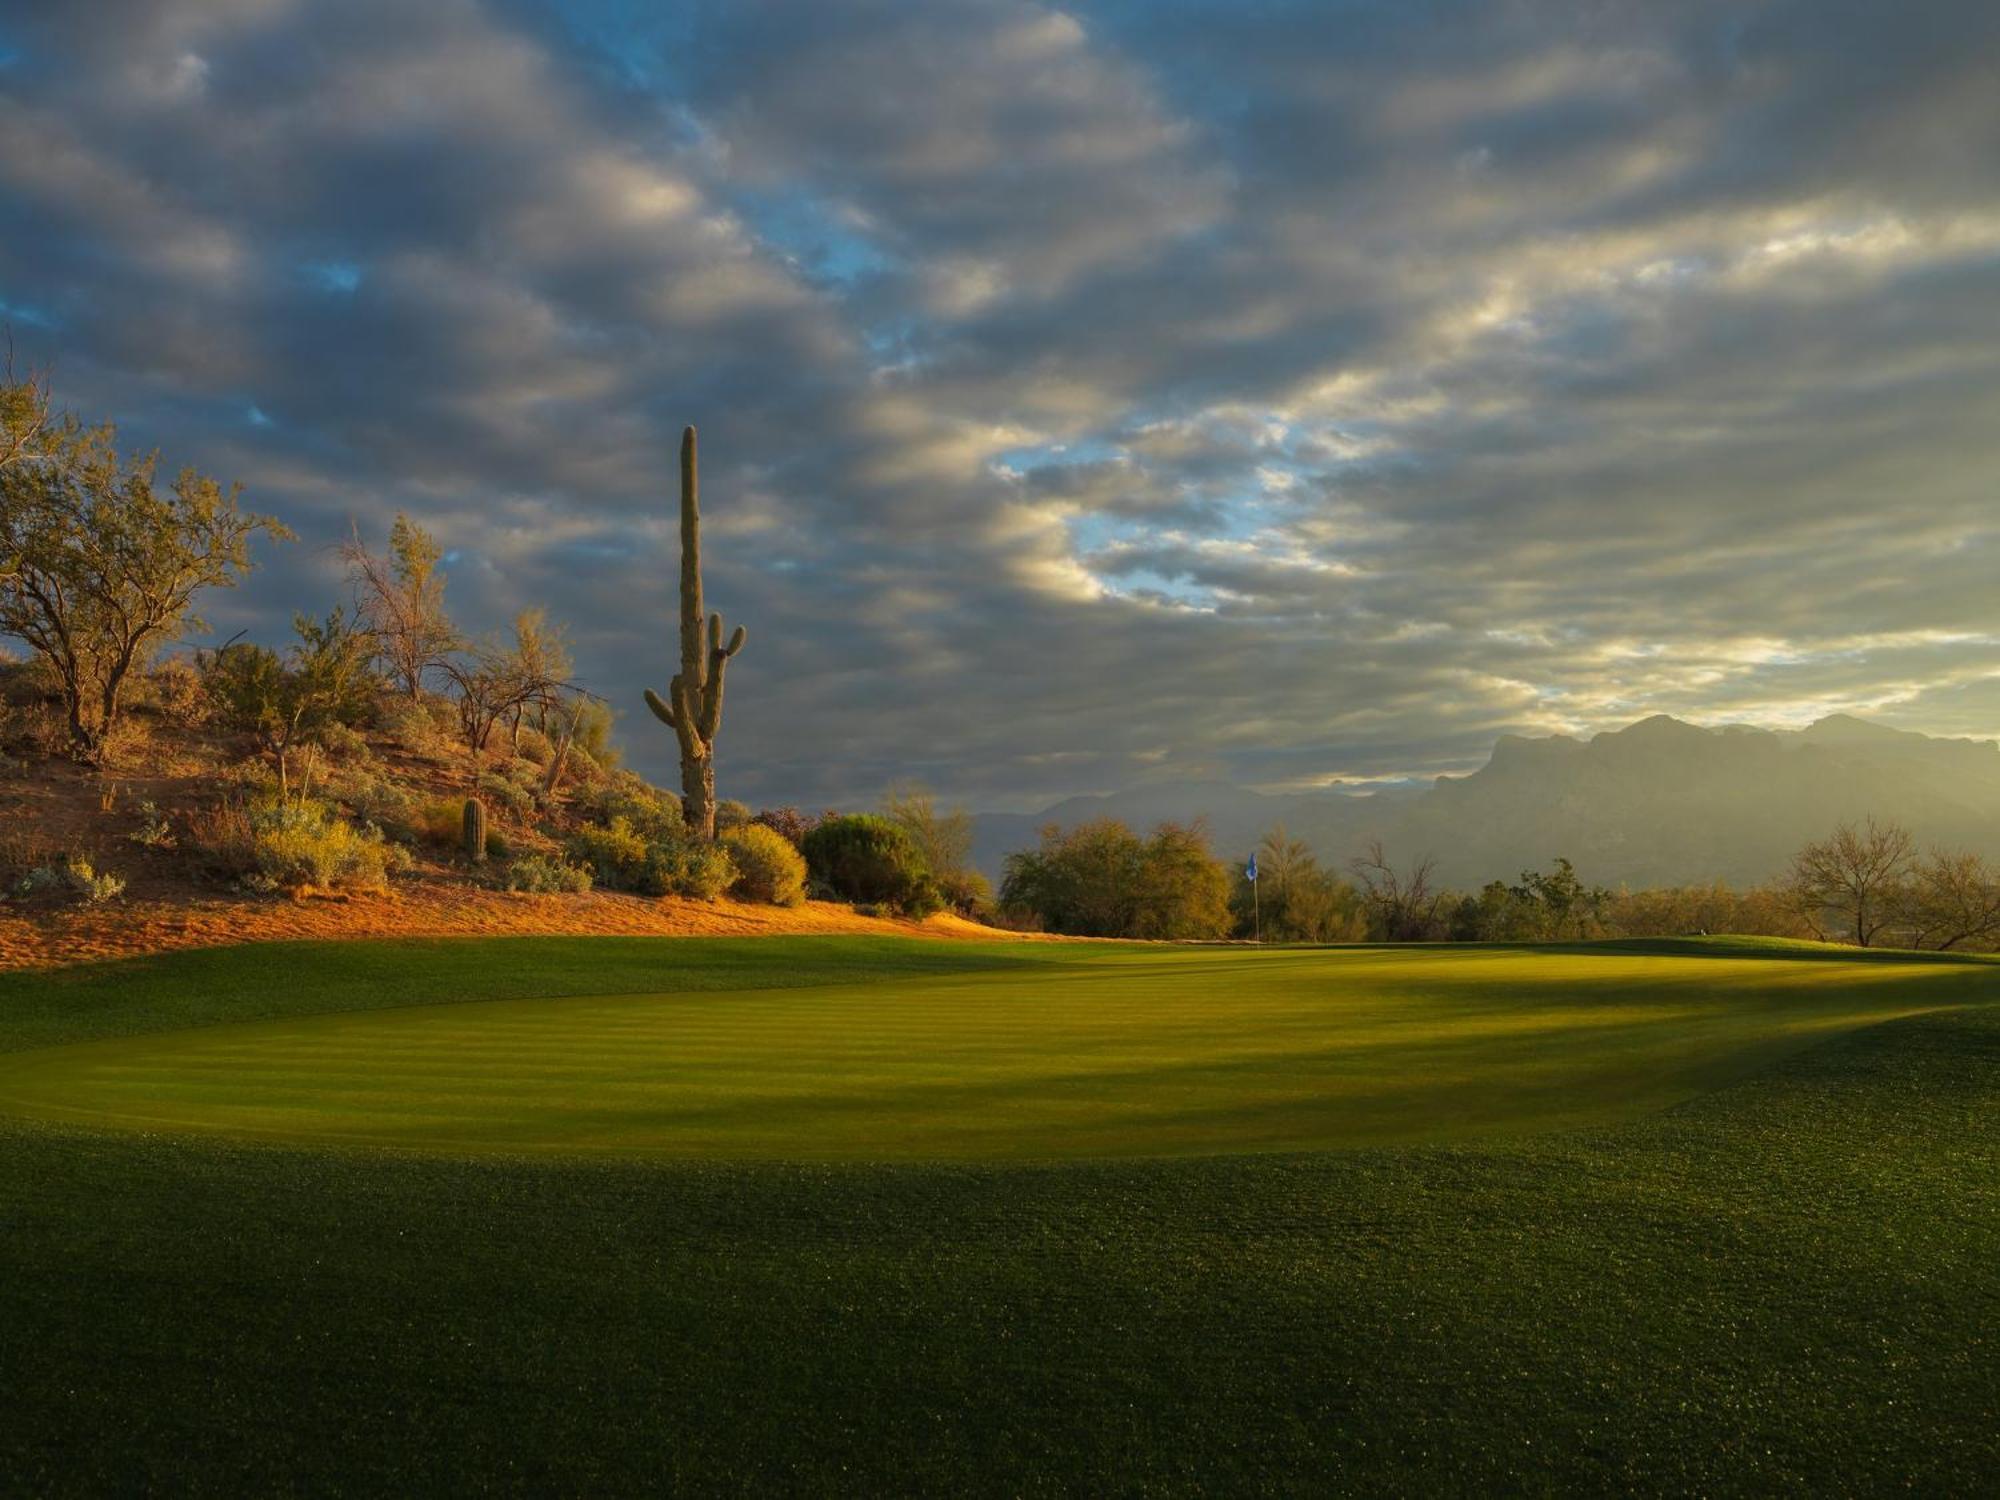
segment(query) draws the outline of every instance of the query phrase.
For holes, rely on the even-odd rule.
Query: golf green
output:
[[[849,1161],[1160,1156],[1458,1141],[1617,1121],[1666,1108],[1830,1034],[1983,996],[1992,975],[1984,966],[1754,954],[1482,949],[1230,949],[1099,947],[984,967],[975,953],[955,972],[876,974],[861,982],[765,987],[675,988],[674,950],[660,947],[655,991],[480,1000],[481,986],[442,984],[427,1004],[235,1022],[73,1043],[0,1056],[0,1113],[73,1123],[418,1149]]]
[[[1237,950],[817,939],[541,939],[250,945],[0,978],[0,1492],[882,1494],[1983,1493],[2000,1464],[2000,1141],[2000,967],[1989,961],[1728,941],[1526,949]]]

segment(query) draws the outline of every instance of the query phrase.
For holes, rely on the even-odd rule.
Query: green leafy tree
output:
[[[167,489],[155,484],[156,454],[125,461],[118,452],[114,425],[86,428],[68,417],[42,428],[0,471],[0,633],[19,638],[49,665],[58,688],[73,754],[95,763],[118,720],[126,684],[163,644],[205,626],[193,612],[194,600],[204,589],[233,586],[251,566],[250,542],[257,533],[287,539],[291,533],[274,520],[239,509],[239,490],[185,468]]]
[[[1155,829],[1144,845],[1139,867],[1129,936],[1144,939],[1212,939],[1226,936],[1232,927],[1229,878],[1223,866],[1214,858],[1201,824],[1164,823]]]
[[[1211,854],[1200,825],[1163,824],[1146,840],[1116,819],[1091,820],[1066,830],[1052,824],[1042,830],[1040,847],[1008,855],[1000,898],[1003,909],[1037,919],[1046,930],[1070,935],[1149,938],[1209,938],[1224,935],[1230,926],[1228,874]]]
[[[1283,825],[1275,825],[1261,840],[1256,853],[1259,876],[1255,891],[1240,870],[1235,877],[1232,901],[1236,930],[1244,936],[1259,930],[1267,940],[1305,942],[1352,941],[1366,936],[1367,926],[1355,888],[1322,869],[1308,844],[1290,837]]]
[[[1478,893],[1462,896],[1451,909],[1448,935],[1453,941],[1481,942],[1514,940],[1529,935],[1523,931],[1524,915],[1512,887],[1501,880],[1489,881]]]
[[[812,878],[845,901],[885,904],[911,915],[927,915],[940,907],[940,899],[919,852],[904,830],[884,818],[863,813],[825,818],[804,837],[802,851]]]
[[[0,377],[0,471],[22,460],[32,459],[42,452],[46,438],[61,430],[58,418],[53,409],[48,384],[31,373],[25,378],[16,377],[11,351]]]
[[[286,657],[253,643],[234,643],[202,659],[205,685],[227,726],[253,735],[278,759],[282,786],[289,788],[290,755],[301,745],[318,742],[333,724],[355,724],[367,716],[376,683],[371,668],[372,642],[338,607],[323,622],[300,614],[293,618],[298,639]]]
[[[1052,823],[1041,830],[1039,847],[1006,856],[999,902],[1005,910],[1034,917],[1049,932],[1086,936],[1129,936],[1134,923],[1136,894],[1145,853],[1144,842],[1119,820],[1104,818],[1084,822],[1066,830]]]
[[[1567,858],[1558,857],[1550,872],[1523,871],[1518,885],[1509,888],[1509,895],[1520,912],[1525,931],[1517,935],[1527,938],[1559,940],[1587,937],[1601,930],[1602,914],[1612,894],[1604,888],[1584,886]]]

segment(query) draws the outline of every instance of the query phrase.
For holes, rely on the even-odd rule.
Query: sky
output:
[[[670,777],[673,743],[637,701],[673,673],[677,435],[700,426],[708,597],[750,636],[732,670],[718,759],[722,793],[756,803],[861,804],[901,780],[992,810],[1165,779],[1347,788],[1472,769],[1500,733],[1594,733],[1653,713],[1787,727],[1841,710],[1936,734],[2000,734],[2000,10],[1991,0],[1154,1],[1060,7],[1003,0],[584,0],[98,0],[78,6],[0,0],[0,318],[67,407],[227,481],[300,534],[205,611],[216,631],[282,639],[291,614],[345,597],[333,542],[409,512],[449,549],[448,601],[474,631],[538,603],[569,627],[583,681],[618,704],[630,763]]]

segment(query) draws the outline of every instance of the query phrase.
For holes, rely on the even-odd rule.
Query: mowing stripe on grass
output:
[[[727,983],[765,975],[740,961],[686,970],[703,981],[671,992],[481,1001],[243,1022],[44,1048],[0,1057],[0,1110],[38,1119],[420,1149],[812,1160],[1041,1159],[1286,1150],[1474,1139],[1612,1121],[1667,1107],[1827,1034],[1990,996],[1997,976],[1990,965],[1528,949],[1237,950],[1156,948],[1073,949],[1059,961],[1013,962],[978,953],[951,969],[884,965],[876,952],[869,982],[775,988]]]

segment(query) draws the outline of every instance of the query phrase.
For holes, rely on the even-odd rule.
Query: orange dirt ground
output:
[[[169,950],[257,941],[425,936],[582,935],[735,936],[844,933],[953,939],[1006,939],[1022,937],[945,913],[917,922],[861,916],[845,905],[816,902],[789,909],[724,901],[709,903],[595,892],[581,895],[532,895],[488,890],[442,881],[403,882],[389,894],[315,899],[213,897],[197,899],[115,901],[102,906],[30,914],[0,912],[0,969],[35,968]]]

